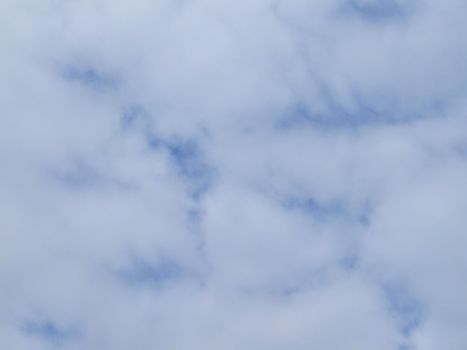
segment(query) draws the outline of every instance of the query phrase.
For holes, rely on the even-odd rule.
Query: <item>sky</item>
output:
[[[1,0],[0,9],[0,349],[15,350],[311,350],[467,350],[467,1],[455,0]]]

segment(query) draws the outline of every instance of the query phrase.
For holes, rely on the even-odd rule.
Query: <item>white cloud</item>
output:
[[[465,208],[467,195],[466,88],[465,4],[459,0],[373,1],[282,1],[260,0],[237,2],[204,0],[174,1],[7,1],[0,2],[0,104],[2,108],[0,135],[0,311],[0,347],[10,349],[209,349],[417,349],[465,349],[467,273]]]

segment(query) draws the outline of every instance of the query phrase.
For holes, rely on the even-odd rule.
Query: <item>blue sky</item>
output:
[[[8,0],[0,2],[0,163],[0,348],[16,350],[128,350],[139,349],[268,350],[351,349],[360,350],[465,350],[467,346],[467,137],[467,4],[460,0],[261,0],[239,1],[215,0],[79,0],[57,1]]]

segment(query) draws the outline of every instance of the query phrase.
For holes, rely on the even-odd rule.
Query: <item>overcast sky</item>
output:
[[[0,349],[13,350],[466,350],[467,342],[467,1],[459,0],[0,0]]]

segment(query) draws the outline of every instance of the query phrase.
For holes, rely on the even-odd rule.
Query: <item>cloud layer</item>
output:
[[[466,2],[459,0],[292,0],[225,1],[221,0],[78,0],[56,1],[8,0],[0,2],[0,103],[2,107],[0,137],[0,348],[25,350],[250,349],[462,350],[467,348],[467,94]]]

